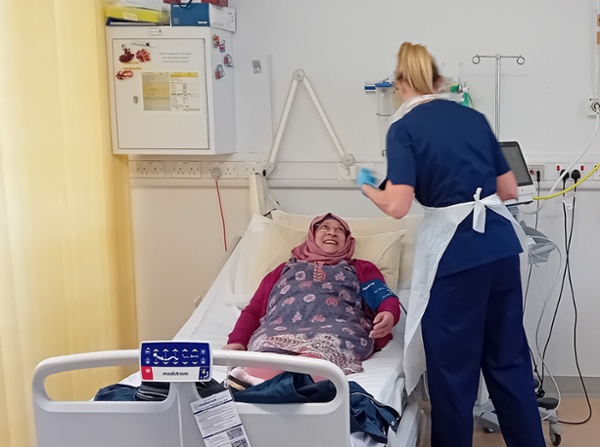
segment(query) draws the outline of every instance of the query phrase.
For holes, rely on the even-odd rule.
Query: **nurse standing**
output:
[[[396,113],[387,135],[388,166],[386,187],[383,191],[364,183],[360,188],[384,213],[399,219],[408,213],[414,197],[425,208],[425,214],[418,238],[406,327],[404,367],[408,392],[413,390],[426,366],[431,403],[432,447],[472,447],[473,410],[482,371],[507,447],[545,447],[537,404],[527,341],[522,320],[522,296],[519,255],[522,251],[522,231],[502,201],[517,197],[517,184],[485,117],[477,111],[463,106],[433,91],[438,69],[425,46],[403,43],[398,54],[396,73],[396,89],[403,103]]]

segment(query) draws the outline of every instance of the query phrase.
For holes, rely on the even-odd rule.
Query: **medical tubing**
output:
[[[598,163],[591,171],[575,183],[569,187],[564,189],[561,191],[550,195],[539,197],[534,197],[533,200],[545,200],[557,197],[563,195],[568,192],[575,189],[585,181],[591,177],[600,167],[600,163]],[[580,172],[577,170],[574,171]]]
[[[554,194],[553,193],[557,186],[563,178],[562,176],[559,177],[551,188],[549,194],[546,196],[533,197],[533,200],[548,200],[559,196],[575,188],[588,179],[593,173],[597,171],[600,166],[599,162],[591,172],[586,175],[578,182],[567,189]],[[596,122],[593,134],[586,148],[568,167],[565,171],[569,172],[573,166],[577,163],[590,148],[595,139],[600,121],[600,115],[596,115]],[[596,98],[600,97],[600,43],[597,39],[598,48],[596,52]],[[545,202],[534,212],[538,212],[542,209],[546,202]],[[600,13],[600,2],[599,0],[596,14]],[[526,212],[524,214],[532,214]]]
[[[586,154],[591,147],[596,137],[600,121],[600,115],[596,115],[596,121],[594,131],[592,136],[586,148],[565,170],[566,173],[570,172],[571,168]],[[539,197],[534,197],[533,200],[546,200],[557,197],[567,192],[576,187],[574,185],[567,189],[554,194],[553,195],[554,191],[561,180],[563,180],[564,175],[561,175],[552,186],[548,195]],[[600,166],[600,162],[592,171],[577,183],[577,186],[582,183],[590,177],[593,173],[597,171]],[[539,212],[544,206],[546,202],[545,201],[536,212]]]

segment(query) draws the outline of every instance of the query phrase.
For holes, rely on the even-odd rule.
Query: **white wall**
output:
[[[456,77],[461,62],[476,107],[494,121],[495,60],[487,58],[478,65],[471,64],[473,55],[523,55],[527,62],[521,66],[509,59],[502,61],[500,139],[520,141],[529,162],[571,161],[585,149],[594,131],[595,121],[585,113],[588,98],[596,91],[595,1],[563,2],[505,0],[500,2],[428,0],[324,1],[229,0],[237,10],[238,32],[234,34],[234,58],[236,73],[236,102],[240,153],[222,160],[266,160],[295,68],[304,69],[345,150],[362,162],[372,162],[381,173],[385,170],[375,97],[364,93],[362,85],[392,75],[398,46],[406,40],[425,44],[446,68],[446,75]],[[223,252],[220,218],[214,184],[207,180],[136,180],[132,181],[137,286],[141,339],[172,337],[192,309],[195,297],[205,292],[217,272]],[[284,210],[312,214],[331,210],[347,216],[376,216],[380,213],[348,182],[336,181],[338,156],[304,89],[300,86],[279,154],[280,163],[271,176],[273,192]],[[600,330],[597,320],[600,306],[596,298],[600,287],[594,254],[600,252],[600,204],[597,186],[590,182],[579,191],[571,262],[579,311],[579,356],[584,376],[600,376],[600,359],[597,348]],[[553,374],[574,377],[571,297],[567,289],[558,314],[554,338],[547,354]],[[247,189],[243,181],[221,181],[228,235],[241,234],[249,218]],[[526,318],[528,330],[532,335],[550,284],[558,273],[558,259],[554,258],[535,269],[542,289],[530,292]],[[554,199],[541,212],[538,228],[558,243],[562,243],[561,199]],[[582,161],[597,162],[600,157],[598,141]],[[252,73],[252,60],[261,60],[263,74]],[[552,312],[544,314],[546,329]],[[556,292],[549,305],[556,303]]]

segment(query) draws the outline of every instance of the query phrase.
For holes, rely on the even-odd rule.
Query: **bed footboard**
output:
[[[77,354],[46,359],[36,367],[33,377],[33,403],[37,443],[37,447],[105,447],[160,446],[205,447],[189,404],[199,398],[195,385],[191,383],[182,383],[172,386],[166,399],[160,402],[96,402],[90,401],[62,402],[51,400],[46,392],[45,383],[48,376],[67,371],[100,367],[137,364],[139,360],[139,350],[124,350]],[[253,352],[213,350],[213,364],[227,366],[234,365],[273,368],[322,376],[333,381],[337,391],[336,398],[326,403],[288,404],[255,404],[235,403],[251,443],[255,447],[278,445],[293,447],[315,446],[320,447],[348,447],[350,443],[348,384],[343,372],[335,365],[324,360]]]

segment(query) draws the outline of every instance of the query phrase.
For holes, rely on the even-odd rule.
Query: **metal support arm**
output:
[[[277,156],[281,143],[283,134],[288,121],[291,108],[299,84],[302,83],[306,88],[312,101],[332,140],[339,154],[343,164],[346,166],[350,166],[354,164],[355,160],[351,154],[347,154],[342,147],[317,97],[307,77],[302,69],[296,69],[292,75],[292,81],[274,142],[265,167],[265,172],[267,176],[274,170]]]

